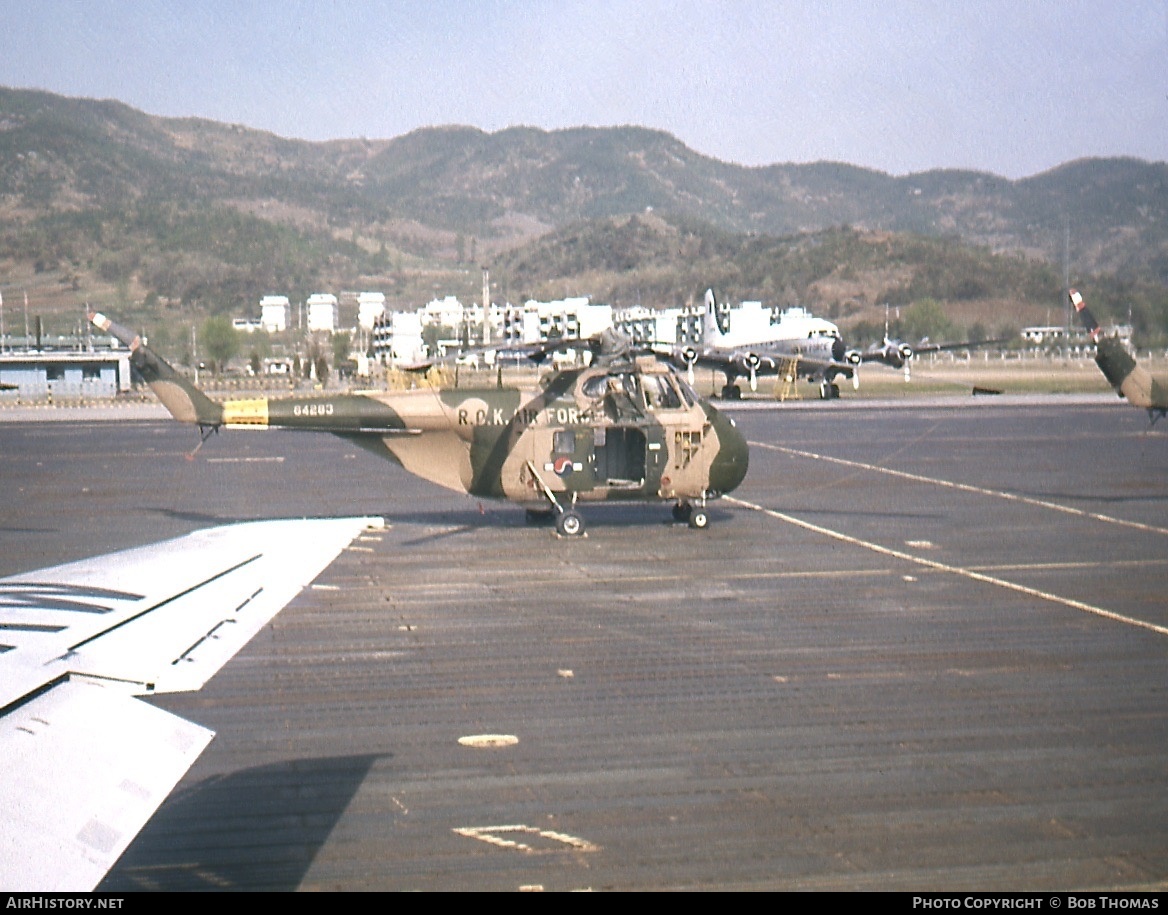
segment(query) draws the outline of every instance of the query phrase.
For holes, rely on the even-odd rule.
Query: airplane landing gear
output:
[[[835,383],[825,381],[820,384],[820,393],[821,399],[827,400],[838,399],[839,395],[839,386]]]
[[[724,385],[721,391],[722,400],[741,400],[742,396],[741,388],[737,384],[731,383]]]

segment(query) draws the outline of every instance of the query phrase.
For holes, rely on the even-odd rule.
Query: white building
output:
[[[357,295],[358,317],[358,324],[361,329],[367,331],[372,330],[375,322],[385,314],[385,294],[378,292],[362,292]]]
[[[422,312],[393,312],[377,319],[371,330],[373,352],[377,359],[392,366],[417,364],[425,359],[425,349],[422,332],[423,324]]]
[[[306,302],[307,310],[307,331],[312,332],[320,331],[331,333],[335,331],[338,323],[338,301],[335,295],[324,293],[316,293],[309,296]]]
[[[492,331],[492,339],[503,344],[531,344],[541,342],[540,316],[536,310],[507,305],[499,309],[498,320]]]
[[[637,341],[667,345],[697,341],[695,336],[692,341],[686,314],[682,309],[674,308],[656,310],[637,305],[620,312],[615,320],[619,329]],[[692,315],[690,323],[698,322],[700,318]]]
[[[284,332],[287,328],[287,323],[289,308],[289,301],[286,296],[278,295],[266,295],[261,298],[260,306],[261,310],[260,325],[270,333]]]
[[[422,320],[427,325],[440,325],[459,330],[467,316],[467,310],[456,296],[449,295],[441,299],[431,300],[422,310]]]
[[[612,305],[593,305],[587,297],[573,297],[548,302],[527,301],[525,310],[538,313],[541,339],[545,340],[557,337],[587,339],[595,336],[614,324]]]

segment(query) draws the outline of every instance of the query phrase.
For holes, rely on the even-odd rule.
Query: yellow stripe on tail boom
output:
[[[229,428],[269,428],[269,421],[268,398],[263,398],[227,401],[222,405],[224,425]]]

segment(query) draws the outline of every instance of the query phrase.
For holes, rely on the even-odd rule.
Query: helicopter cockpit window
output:
[[[596,375],[586,379],[583,383],[582,387],[582,391],[585,396],[594,399],[604,396],[607,392],[608,375]]]
[[[581,390],[584,395],[595,402],[603,402],[603,412],[611,422],[637,418],[642,413],[640,388],[636,376],[631,372],[611,372],[587,378],[582,384]]]
[[[673,385],[671,375],[644,375],[642,380],[646,406],[652,409],[680,409],[682,405],[680,396]]]

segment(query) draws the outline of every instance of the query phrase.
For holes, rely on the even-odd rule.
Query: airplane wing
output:
[[[941,343],[932,343],[925,340],[912,346],[899,341],[885,339],[883,346],[871,348],[855,354],[856,360],[860,362],[877,362],[893,368],[900,368],[908,358],[919,354],[959,350],[974,349],[987,346],[998,345],[1009,342],[1009,337],[976,341],[965,341]]]
[[[154,693],[197,690],[330,563],[363,530],[384,524],[379,517],[261,521],[215,527],[152,545],[0,579],[0,756],[4,761],[4,784],[0,791],[0,889],[11,891],[90,891],[100,881],[213,737],[212,731],[135,698]]]
[[[793,368],[798,376],[817,381],[830,381],[839,375],[849,378],[854,376],[855,366],[851,363],[793,351],[788,352],[772,347],[760,347],[756,349],[709,347],[701,348],[675,347],[669,358],[679,367],[690,371],[694,365],[723,371],[728,377],[735,376],[754,379],[760,376],[772,376]]]

